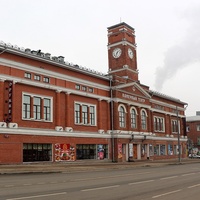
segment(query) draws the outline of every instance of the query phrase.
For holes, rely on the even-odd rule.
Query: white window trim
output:
[[[75,101],[74,104],[74,124],[78,125],[91,126],[97,126],[97,110],[96,107],[98,107],[94,104],[87,103],[83,102]],[[89,106],[87,107],[93,106],[94,108],[95,114],[94,112],[95,116],[95,120],[94,125],[90,124],[91,123],[85,124],[81,121],[80,123],[76,123],[75,120],[75,105],[78,104],[82,107],[84,105]]]
[[[49,122],[53,122],[53,97],[36,94],[23,92],[22,93],[22,113],[21,111],[22,115],[21,113],[22,120],[33,121],[38,121]],[[28,119],[24,119],[23,116],[23,102],[24,104],[23,100],[23,96],[26,95],[31,96],[31,98],[34,97],[38,97],[42,99],[46,98],[51,100],[51,106],[50,104],[51,108],[51,115],[50,120],[44,120],[44,118],[39,119],[41,120],[36,120],[32,118]]]

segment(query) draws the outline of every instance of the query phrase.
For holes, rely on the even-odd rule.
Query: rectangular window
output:
[[[75,123],[77,124],[92,125],[96,125],[96,106],[92,105],[77,103],[75,103]]]
[[[81,122],[80,117],[80,104],[75,104],[75,123],[79,124]]]
[[[31,102],[31,97],[28,95],[24,95],[23,98],[23,108],[22,115],[23,119],[30,119],[30,108],[31,104],[30,106]]]
[[[82,90],[85,91],[87,91],[87,87],[86,86],[82,86]]]
[[[160,145],[160,155],[166,155],[166,146],[164,145]]]
[[[31,73],[25,72],[24,77],[28,79],[31,79]]]
[[[48,77],[44,77],[43,80],[45,83],[50,83],[50,79]]]
[[[44,98],[44,120],[50,121],[51,119],[51,103],[50,99]]]
[[[88,88],[88,91],[91,93],[95,92],[94,91],[94,89],[92,88]]]
[[[84,105],[82,105],[82,120],[83,124],[88,124],[88,106]]]
[[[75,85],[75,89],[77,90],[80,90],[80,85]]]
[[[90,109],[89,113],[90,111],[90,123],[91,125],[95,125],[95,110],[94,106],[90,106],[89,109]]]
[[[40,81],[40,75],[34,75],[34,80]]]
[[[177,125],[177,120],[172,120],[172,133],[178,133],[179,127],[179,121]]]
[[[41,98],[37,97],[34,97],[33,100],[33,118],[39,120],[41,119]]]
[[[197,131],[200,131],[200,125],[197,125]]]
[[[52,99],[50,98],[38,96],[31,95],[25,94],[23,94],[22,100],[23,98],[22,109],[22,119],[29,119],[34,120],[32,119],[38,120],[42,120],[40,119],[47,121],[51,121],[52,119]],[[43,110],[43,115],[42,113]]]
[[[154,129],[155,131],[164,132],[165,128],[164,123],[164,118],[158,117],[154,117]]]

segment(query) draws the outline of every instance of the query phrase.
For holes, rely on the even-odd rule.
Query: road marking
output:
[[[146,180],[148,181],[144,181],[138,182],[130,183],[127,185],[134,185],[138,184],[147,183],[155,181],[156,180]]]
[[[98,179],[111,178],[125,177],[128,176],[134,176],[142,174],[143,175],[144,174],[148,174],[151,172],[142,172],[144,173],[130,174],[114,175],[116,176],[112,175],[114,176],[107,176],[93,177],[89,178],[77,179],[69,180],[72,181],[79,181],[94,180]]]
[[[47,184],[44,182],[40,182],[36,184],[42,185],[43,184]]]
[[[81,190],[83,192],[91,191],[98,190],[108,189],[113,188],[119,187],[121,185],[115,185],[111,186],[104,187],[94,188]]]
[[[165,180],[175,178],[179,177],[177,176],[173,176],[169,177],[162,178],[159,180]]]
[[[200,184],[198,184],[196,185],[191,186],[187,187],[190,188],[188,189],[200,186]]]
[[[14,187],[14,185],[6,185],[3,187]]]
[[[195,173],[191,173],[187,174],[183,174],[182,176],[187,176],[197,174]]]
[[[151,197],[153,198],[157,198],[163,196],[164,196],[178,192],[182,191],[181,190],[180,188],[180,190],[170,191],[172,192],[165,193]]]
[[[67,192],[63,192],[61,193],[57,193],[49,194],[41,195],[33,196],[21,197],[17,198],[7,199],[5,200],[20,200],[25,199],[38,198],[52,196],[60,195],[64,195],[68,193]]]

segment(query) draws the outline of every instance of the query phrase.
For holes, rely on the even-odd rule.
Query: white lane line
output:
[[[151,172],[145,172],[143,173],[131,174],[117,175],[113,176],[115,175],[111,176],[105,176],[107,177],[103,176],[97,177],[86,178],[80,179],[75,179],[69,181],[79,181],[94,180],[98,179],[111,178],[125,177],[128,176],[134,176],[142,174],[143,175],[144,174],[148,174]]]
[[[180,188],[180,190],[170,191],[172,192],[165,193],[151,197],[153,198],[157,198],[163,196],[164,196],[178,192],[182,191],[181,190]]]
[[[40,183],[35,183],[39,185],[47,184],[44,182],[38,182]]]
[[[20,200],[25,199],[38,198],[52,196],[60,195],[64,195],[68,193],[67,192],[63,192],[61,193],[57,193],[49,194],[41,195],[33,196],[21,197],[17,198],[5,199],[8,200]]]
[[[29,186],[33,184],[28,183],[26,184],[23,184],[23,186]]]
[[[196,174],[197,173],[190,173],[186,174],[181,175],[184,177],[184,176],[188,176]]]
[[[140,184],[147,183],[155,181],[156,180],[146,180],[148,181],[144,181],[138,182],[130,183],[127,185],[133,185]]]
[[[83,192],[91,191],[98,190],[108,189],[112,188],[116,188],[120,186],[121,185],[112,185],[114,186],[101,187],[97,188],[93,188],[81,190]]]
[[[190,188],[188,189],[200,186],[200,184],[198,184],[196,185],[191,186],[187,187]]]
[[[162,178],[159,180],[164,180],[176,178],[179,176],[173,176],[169,177]]]

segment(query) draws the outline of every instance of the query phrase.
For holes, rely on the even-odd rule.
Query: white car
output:
[[[194,154],[189,154],[189,158],[199,158],[200,160],[200,155]]]

